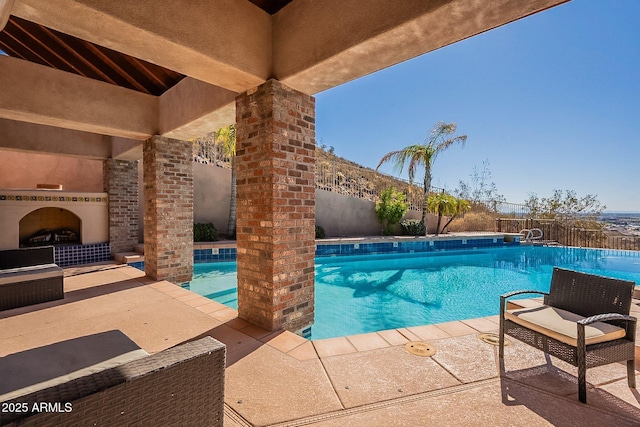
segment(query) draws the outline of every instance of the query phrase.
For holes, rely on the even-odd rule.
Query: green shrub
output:
[[[194,238],[194,242],[207,242],[214,241],[218,240],[218,231],[212,223],[195,223],[193,233]]]
[[[377,218],[384,226],[384,235],[393,235],[393,226],[398,223],[407,212],[409,204],[406,200],[406,196],[404,193],[396,191],[394,187],[383,190],[380,196],[380,200],[376,204],[375,210]]]
[[[403,220],[400,224],[404,235],[415,236],[422,236],[426,235],[426,228],[423,222],[419,220],[413,219],[408,219],[407,220]]]
[[[323,227],[321,226],[316,225],[315,230],[315,238],[317,239],[321,239],[326,238],[326,233]]]

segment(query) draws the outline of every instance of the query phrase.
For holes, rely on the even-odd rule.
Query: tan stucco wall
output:
[[[376,236],[382,234],[382,227],[375,215],[375,203],[324,190],[316,190],[316,223],[324,228],[328,236],[334,237],[343,236]],[[229,210],[231,178],[231,171],[227,169],[194,163],[194,222],[212,222],[220,233],[226,233]],[[437,218],[429,214],[427,221],[428,231],[434,230]],[[422,212],[410,211],[404,218],[419,219]]]
[[[378,221],[375,214],[375,202],[356,198],[332,192],[316,189],[316,224],[323,227],[328,237],[377,236],[382,235],[383,227]],[[429,213],[427,219],[427,228],[429,232],[434,231],[437,218]],[[422,212],[410,210],[403,219],[420,219]],[[396,233],[400,234],[401,230],[399,225],[396,225]]]
[[[194,222],[201,223],[212,222],[219,233],[226,233],[229,213],[231,182],[231,170],[229,169],[194,163]]]
[[[213,223],[219,233],[226,233],[228,220],[230,199],[231,177],[231,170],[197,163],[193,163],[193,168],[194,190],[194,223]],[[144,237],[144,212],[143,205],[144,201],[143,192],[144,191],[143,180],[142,161],[139,164],[139,195],[140,199],[139,214],[139,241],[143,243]]]
[[[102,192],[103,169],[102,161],[60,156],[37,154],[0,150],[0,188],[9,189],[35,189],[37,184],[62,184],[65,191]],[[324,228],[328,236],[373,236],[382,234],[382,227],[375,217],[375,203],[323,190],[316,190],[316,223]],[[226,234],[230,201],[231,173],[229,169],[194,163],[194,221],[203,223],[212,222],[220,233]],[[139,241],[143,242],[144,213],[143,206],[142,162],[139,162]],[[0,210],[0,221],[25,215],[31,211],[22,209],[18,212],[3,212],[4,208]],[[11,248],[18,239],[17,230],[3,230],[2,233],[10,233]],[[430,232],[435,229],[436,216],[428,215],[427,226]],[[419,219],[421,212],[410,211],[404,218]],[[108,241],[108,237],[96,237],[102,241]],[[83,230],[83,241],[86,236]]]
[[[38,184],[63,184],[63,190],[71,191],[98,192],[103,192],[103,161],[95,160],[12,151],[0,150],[0,188],[9,189],[35,189]]]

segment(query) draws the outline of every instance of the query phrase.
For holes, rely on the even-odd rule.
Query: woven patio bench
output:
[[[224,380],[226,357],[226,346],[209,336],[149,355],[120,331],[113,330],[0,357],[0,371],[3,381],[0,385],[0,426],[24,427],[29,426],[56,427],[94,425],[114,427],[135,425],[146,426],[223,426]]]
[[[27,248],[0,251],[0,310],[6,310],[64,298],[63,281],[63,270],[54,263],[54,246]]]
[[[530,290],[516,291],[500,296],[499,359],[504,361],[504,342],[505,334],[556,357],[578,368],[578,395],[581,402],[586,403],[586,368],[626,361],[628,382],[629,387],[635,388],[635,340],[636,318],[629,315],[635,283],[631,281],[621,280],[557,268],[554,269],[549,293]],[[507,309],[507,298],[526,293],[544,295],[542,307],[511,309]]]

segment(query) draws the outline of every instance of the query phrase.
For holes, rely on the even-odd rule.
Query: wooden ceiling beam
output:
[[[85,43],[85,46],[95,55],[100,58],[103,62],[107,63],[110,67],[118,72],[118,74],[131,84],[134,88],[145,93],[152,94],[145,86],[141,84],[124,70],[114,61],[112,60],[97,47],[90,43]]]
[[[43,31],[53,40],[65,49],[74,58],[84,64],[92,70],[103,79],[103,80],[113,84],[117,84],[118,83],[114,80],[107,74],[101,70],[90,61],[81,55],[79,55],[75,49],[66,43],[53,32],[45,27],[41,27]],[[79,71],[77,73],[86,77],[90,77],[89,75],[83,72]]]
[[[38,37],[31,32],[26,29],[21,25],[17,22],[14,22],[14,25],[24,33],[28,37],[32,40],[46,52],[57,59],[79,75],[84,75],[76,66],[45,43],[42,39]],[[44,26],[39,28],[45,28]],[[59,68],[58,66],[53,68]]]
[[[37,58],[44,64],[56,69],[55,65],[41,55],[24,42],[16,34],[5,31],[6,36],[22,47],[26,51],[30,53]],[[28,60],[30,60],[18,51],[14,49],[13,50],[18,58]]]

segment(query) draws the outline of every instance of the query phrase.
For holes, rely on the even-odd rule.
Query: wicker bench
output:
[[[63,283],[63,270],[54,263],[54,250],[52,246],[28,248],[0,251],[0,310],[4,310],[55,300],[64,298]]]
[[[578,367],[579,400],[586,404],[586,369],[616,362],[626,361],[629,387],[635,388],[635,340],[636,318],[629,315],[635,283],[631,281],[626,281],[557,268],[554,269],[549,293],[528,290],[511,292],[500,297],[500,307],[499,358],[504,360],[504,334],[508,335],[573,365]],[[507,306],[507,299],[513,296],[527,293],[544,295],[543,307],[509,310]]]
[[[58,427],[83,425],[120,426],[142,425],[157,426],[223,426],[224,399],[225,345],[209,337],[180,345],[152,355],[147,355],[132,342],[130,346],[121,340],[129,338],[118,331],[109,331],[0,358],[0,373],[14,377],[12,386],[0,385],[0,426],[31,426]],[[56,365],[65,365],[64,360],[76,358],[78,354],[91,362],[99,355],[110,359],[85,367],[81,370],[59,376],[68,366],[56,370]],[[20,362],[27,367],[27,376],[40,383],[25,388],[21,374],[11,374],[20,367]],[[58,364],[50,360],[51,352],[59,358],[73,353],[75,357],[66,357]],[[86,344],[98,347],[86,353],[78,349]],[[22,387],[16,392],[5,392],[13,386]],[[52,365],[57,378],[49,379]],[[40,373],[29,372],[30,367]]]

